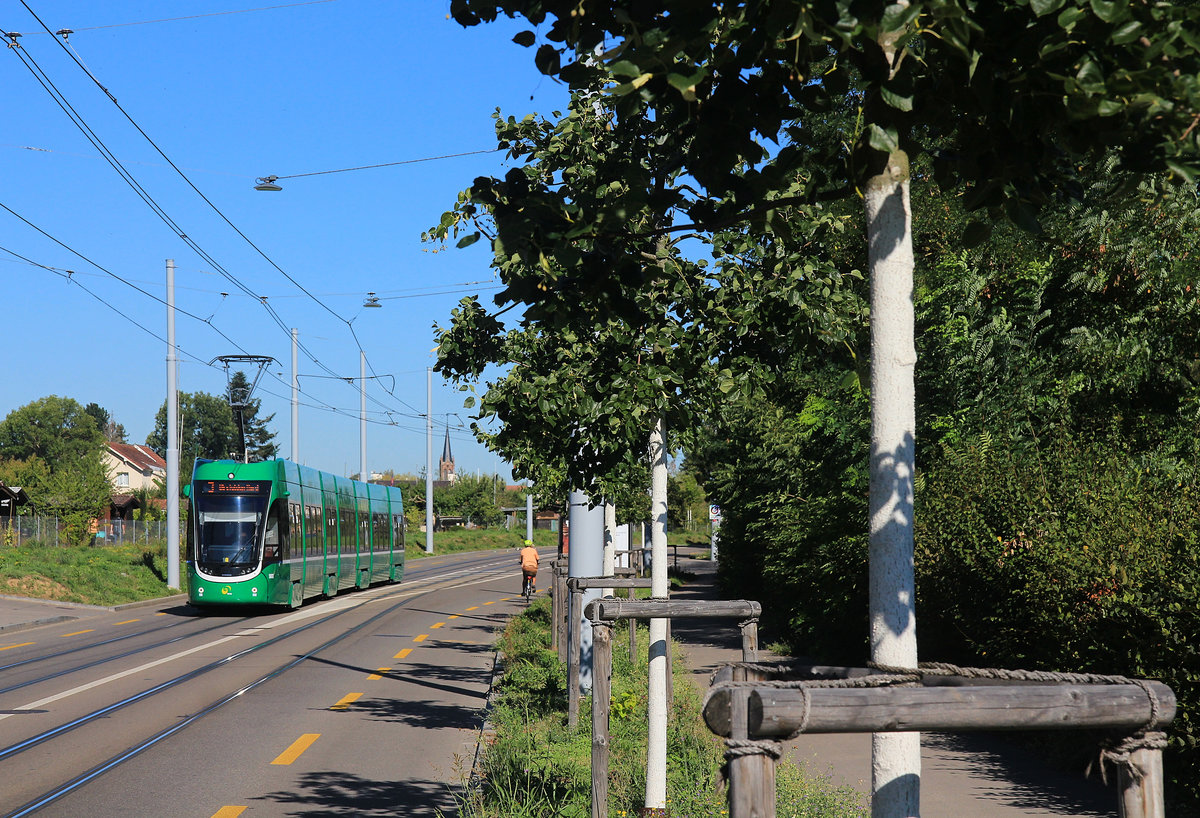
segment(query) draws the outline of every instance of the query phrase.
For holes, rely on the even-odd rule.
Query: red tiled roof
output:
[[[145,445],[117,443],[108,443],[108,448],[113,455],[126,462],[143,473],[156,470],[166,471],[166,461]]]

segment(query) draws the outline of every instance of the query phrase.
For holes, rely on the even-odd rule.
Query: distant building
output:
[[[119,443],[108,443],[104,458],[110,481],[115,491],[122,494],[130,494],[143,489],[153,490],[158,482],[165,483],[166,473],[166,462],[157,454],[145,445]]]
[[[448,424],[447,425],[444,444],[443,453],[439,463],[439,480],[448,483],[454,482],[457,478],[455,470],[455,462],[451,451],[451,447]]]
[[[30,499],[23,488],[18,486],[8,486],[0,481],[0,517],[12,517],[17,515],[17,508],[28,503]]]

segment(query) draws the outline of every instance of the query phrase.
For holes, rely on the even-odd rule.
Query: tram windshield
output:
[[[269,482],[260,488],[254,485],[255,494],[216,493],[225,486],[209,483],[207,489],[194,493],[196,534],[196,554],[197,568],[210,575],[233,576],[250,573],[257,568],[261,555],[267,503],[269,496]]]

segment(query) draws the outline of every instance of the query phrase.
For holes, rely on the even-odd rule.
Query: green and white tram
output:
[[[404,568],[404,515],[400,489],[358,482],[282,460],[248,463],[197,460],[188,494],[190,499],[186,534],[189,601],[200,606],[229,606],[259,604],[300,606],[305,598],[334,595],[343,590],[402,580]]]

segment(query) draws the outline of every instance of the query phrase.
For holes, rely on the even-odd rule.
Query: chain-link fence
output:
[[[0,519],[0,542],[7,546],[38,545],[58,547],[76,544],[77,540],[73,541],[67,536],[65,523],[56,517],[21,516]],[[118,520],[99,522],[91,539],[91,544],[97,546],[130,544],[166,540],[169,524],[164,520]]]

